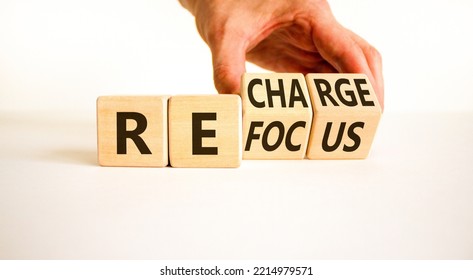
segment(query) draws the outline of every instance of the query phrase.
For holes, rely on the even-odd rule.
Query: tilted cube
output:
[[[293,73],[264,73],[260,74],[250,73],[245,73],[242,78],[241,93],[243,108],[243,159],[304,159],[306,152],[312,118],[312,108],[309,95],[303,74]]]
[[[306,78],[314,112],[310,138],[307,153],[308,159],[362,159],[368,156],[382,113],[382,110],[372,86],[365,74],[307,74]]]

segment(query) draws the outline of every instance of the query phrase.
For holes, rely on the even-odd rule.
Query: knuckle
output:
[[[216,88],[219,93],[239,93],[239,84],[238,86],[235,82],[231,82],[233,81],[232,77],[233,73],[232,68],[230,65],[220,64],[221,65],[216,65],[214,68],[214,81]]]
[[[368,49],[368,54],[375,60],[379,62],[383,61],[382,60],[382,56],[380,52],[374,47],[373,46],[369,46]]]

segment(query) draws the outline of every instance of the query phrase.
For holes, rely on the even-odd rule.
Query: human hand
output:
[[[214,73],[215,86],[219,93],[240,93],[241,76],[245,71],[245,61],[247,60],[269,70],[280,72],[319,73],[363,73],[367,75],[373,86],[382,107],[384,107],[384,87],[381,56],[378,51],[358,35],[340,25],[334,17],[326,0],[241,0],[237,1],[207,0],[180,0],[182,4],[195,16],[197,28],[201,36],[211,49]]]

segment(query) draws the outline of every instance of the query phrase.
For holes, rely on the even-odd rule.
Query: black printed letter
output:
[[[192,113],[192,155],[218,155],[218,147],[202,147],[202,138],[207,137],[216,137],[216,130],[202,130],[202,121],[207,120],[213,120],[213,121],[217,120],[217,113]]]
[[[129,138],[133,141],[139,150],[141,154],[152,154],[144,141],[139,135],[145,131],[147,127],[147,121],[146,117],[142,114],[135,112],[117,112],[117,154],[127,154],[127,150],[126,139]],[[126,128],[126,123],[128,119],[135,120],[137,125],[135,130],[128,131]]]

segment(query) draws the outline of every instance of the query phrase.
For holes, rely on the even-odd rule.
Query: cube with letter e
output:
[[[171,97],[169,101],[169,148],[170,162],[172,167],[239,167],[242,159],[241,146],[241,98],[237,95],[183,95]]]

